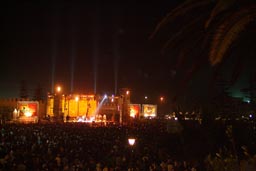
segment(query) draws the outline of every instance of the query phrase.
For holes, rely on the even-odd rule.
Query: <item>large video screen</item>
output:
[[[157,105],[145,104],[143,104],[142,107],[142,113],[143,117],[156,117],[157,115]]]
[[[39,105],[38,102],[32,101],[18,101],[17,106],[19,114],[19,116],[24,116],[29,117],[34,116],[38,116]]]
[[[130,117],[134,118],[138,118],[140,116],[141,110],[141,105],[139,104],[130,104]]]

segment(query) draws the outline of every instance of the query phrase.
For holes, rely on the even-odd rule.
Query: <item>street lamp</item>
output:
[[[130,148],[131,146],[131,160],[130,161],[132,170],[134,167],[134,163],[133,159],[134,161],[133,156],[134,158],[133,150],[134,144],[135,146],[136,139],[132,137],[131,137],[127,139],[129,140],[128,141]]]
[[[62,98],[61,93],[62,89],[61,86],[57,85],[59,86],[56,86],[56,91],[54,95],[54,103],[53,110],[55,119],[60,120],[61,120],[62,106]]]
[[[131,147],[133,147],[135,143],[136,139],[134,138],[128,138],[128,142]]]
[[[164,101],[164,97],[161,96],[160,99],[161,103],[162,102]]]
[[[126,93],[126,95],[129,95],[130,93],[131,92],[127,90]]]
[[[148,96],[144,96],[144,103],[149,103],[147,102],[148,100]]]
[[[57,89],[57,93],[60,93],[61,91],[61,86],[57,86],[56,91]]]
[[[159,104],[160,102],[159,109],[159,114],[162,114],[163,116],[164,112],[164,106],[165,100],[164,96],[160,96],[160,100]]]

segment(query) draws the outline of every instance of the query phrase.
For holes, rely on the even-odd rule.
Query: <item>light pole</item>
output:
[[[162,95],[160,98],[161,104],[164,100],[164,97]]]
[[[120,107],[119,109],[120,113],[119,122],[122,126],[123,118],[123,105],[124,99],[122,98],[124,98],[121,94],[119,102],[119,107]]]
[[[165,99],[162,95],[160,98],[160,108],[159,112],[160,110],[159,114],[164,115],[164,103]]]
[[[75,100],[77,103],[77,116],[79,116],[79,96],[77,96],[76,95]]]
[[[59,86],[58,85],[56,89],[58,94],[59,93],[61,92],[61,87]]]
[[[131,147],[131,148],[135,145],[136,139],[134,138],[128,138],[128,142]]]
[[[148,96],[145,96],[144,99],[146,103],[148,99]]]
[[[133,150],[136,140],[134,137],[129,137],[128,139],[128,143],[131,149],[131,159],[130,157],[131,161],[131,163],[130,161],[132,170],[134,168],[133,164],[134,166],[134,160],[133,162],[134,158],[133,160],[134,153],[133,155],[134,151]]]
[[[66,119],[67,122],[69,122],[69,118],[70,118],[69,114],[70,108],[69,104],[70,102],[70,96],[69,94],[68,101],[68,108],[67,106],[68,109]]]
[[[56,86],[56,92],[54,96],[54,116],[57,122],[60,118],[60,115],[62,111],[62,95],[61,97],[62,87],[60,86]]]

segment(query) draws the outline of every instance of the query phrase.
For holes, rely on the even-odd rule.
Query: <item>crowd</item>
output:
[[[206,169],[204,161],[197,156],[191,157],[186,157],[182,144],[183,139],[177,134],[169,134],[165,124],[138,124],[130,126],[118,125],[104,126],[90,125],[83,123],[50,123],[48,124],[7,124],[1,125],[0,164],[0,170],[17,171],[96,171],[189,171],[202,171]],[[128,139],[131,136],[135,137],[136,141],[134,146],[129,146]]]

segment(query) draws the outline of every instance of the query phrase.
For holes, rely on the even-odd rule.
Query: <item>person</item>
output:
[[[70,116],[68,114],[66,117],[66,122],[69,122]]]

